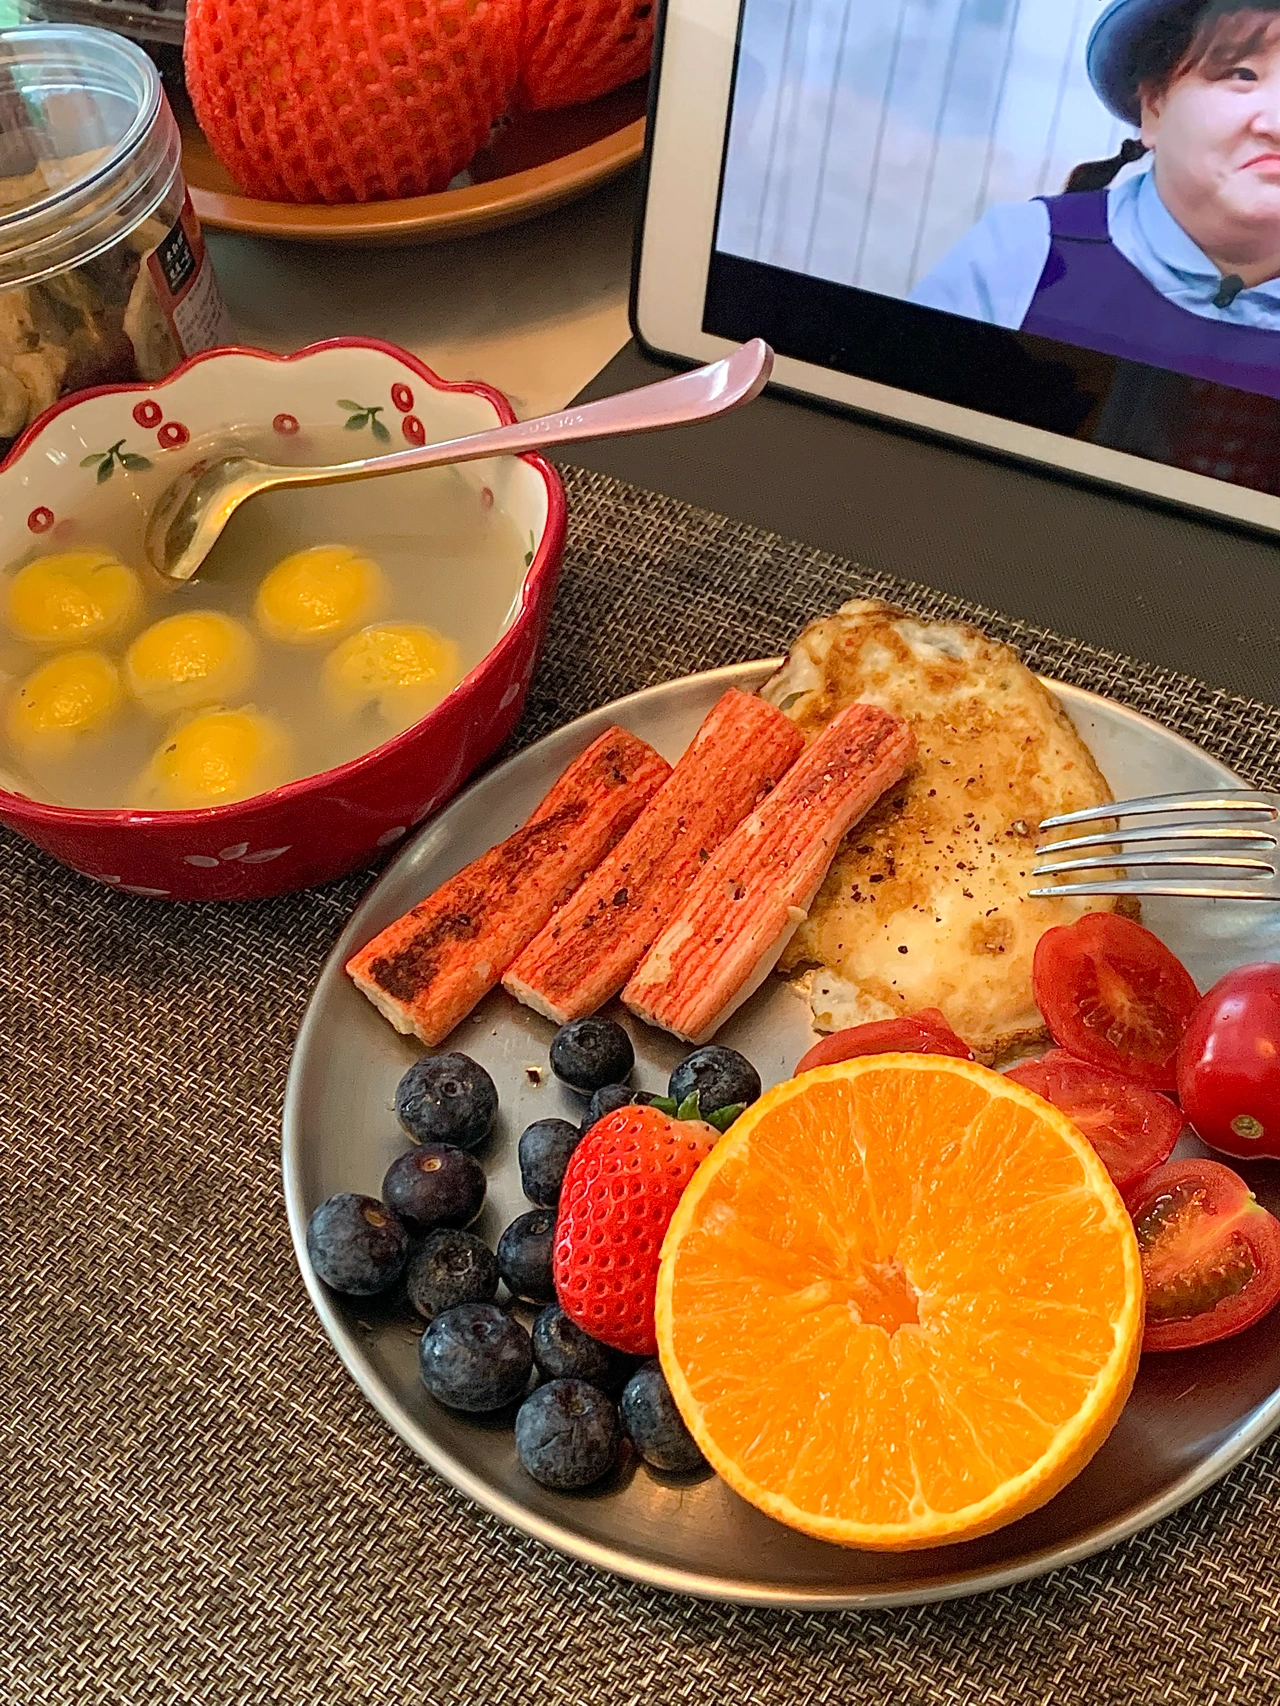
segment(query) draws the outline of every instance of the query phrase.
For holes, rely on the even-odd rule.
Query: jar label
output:
[[[189,356],[229,340],[230,325],[211,263],[208,258],[200,226],[188,194],[178,220],[146,259],[156,298],[184,356]]]

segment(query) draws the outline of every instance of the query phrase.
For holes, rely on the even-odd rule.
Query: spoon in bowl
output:
[[[589,439],[633,434],[709,419],[729,412],[754,399],[766,385],[773,365],[773,350],[757,338],[715,363],[585,405],[434,444],[329,466],[275,466],[239,453],[193,464],[164,492],[148,520],[144,549],[158,572],[176,581],[188,581],[196,574],[235,510],[250,497],[271,489],[322,485],[523,452]]]

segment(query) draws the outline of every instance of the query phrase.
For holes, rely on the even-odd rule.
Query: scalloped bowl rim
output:
[[[271,790],[214,806],[160,811],[66,806],[40,801],[0,786],[0,810],[54,826],[85,825],[183,828],[209,825],[276,802],[287,802],[334,782],[339,784],[388,754],[413,743],[454,696],[477,684],[512,639],[528,611],[532,588],[552,569],[562,547],[568,508],[559,474],[541,455],[526,452],[519,457],[543,479],[547,496],[547,514],[534,554],[521,581],[519,607],[503,633],[448,694],[421,719],[375,747],[342,764],[295,779]],[[247,357],[274,364],[291,364],[336,349],[354,349],[386,354],[404,365],[437,392],[475,395],[491,403],[502,426],[518,419],[505,394],[484,381],[446,381],[410,352],[385,340],[352,336],[322,340],[285,355],[245,345],[224,345],[189,357],[162,380],[90,387],[52,405],[24,430],[0,464],[0,488],[56,418],[100,397],[115,395],[150,396],[168,389],[197,367],[229,356]]]

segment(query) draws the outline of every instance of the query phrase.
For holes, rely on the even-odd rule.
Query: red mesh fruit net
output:
[[[520,47],[520,79],[517,103],[529,109],[549,109],[590,101],[648,72],[653,40],[653,7],[648,0],[523,0],[524,22]]]
[[[189,0],[185,51],[186,75],[195,113],[218,159],[248,194],[265,199],[335,203],[411,196],[440,190],[472,159],[507,106],[516,76],[522,0]]]

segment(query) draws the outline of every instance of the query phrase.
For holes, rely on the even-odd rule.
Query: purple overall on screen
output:
[[[1191,313],[1166,299],[1112,243],[1108,229],[1106,189],[1039,198],[1049,210],[1051,233],[1049,254],[1021,330],[1226,385],[1280,398],[1280,367],[1277,363],[1277,333],[1267,329],[1212,320]]]

